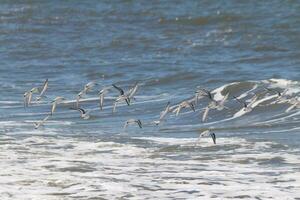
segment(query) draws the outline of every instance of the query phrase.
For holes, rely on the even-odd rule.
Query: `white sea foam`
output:
[[[149,147],[137,146],[127,143],[104,142],[100,140],[83,140],[72,138],[33,136],[22,139],[17,139],[10,136],[0,136],[0,139],[11,139],[10,143],[0,145],[0,165],[1,169],[0,176],[0,194],[3,199],[86,199],[94,197],[100,197],[114,199],[127,195],[131,199],[152,198],[167,199],[172,198],[197,199],[201,198],[208,199],[214,197],[221,199],[240,198],[244,196],[263,199],[270,197],[274,199],[292,199],[297,197],[300,186],[300,173],[294,170],[300,163],[298,154],[287,150],[285,146],[279,147],[278,151],[273,152],[273,146],[278,144],[271,142],[252,142],[239,138],[218,138],[218,145],[208,145],[210,138],[203,138],[198,145],[192,145],[197,138],[178,138],[142,137],[137,139],[153,142],[161,146]],[[185,159],[175,159],[179,156]]]

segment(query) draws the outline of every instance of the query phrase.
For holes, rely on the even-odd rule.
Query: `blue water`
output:
[[[300,192],[299,107],[286,114],[289,103],[271,104],[272,100],[263,102],[250,113],[231,119],[241,108],[231,97],[233,95],[241,95],[257,86],[254,93],[263,93],[263,85],[281,91],[287,89],[290,98],[299,96],[300,80],[299,52],[300,30],[300,2],[291,0],[275,1],[148,1],[140,2],[127,0],[113,1],[29,1],[25,2],[12,0],[0,3],[0,161],[0,195],[1,199],[125,199],[211,199],[243,198],[256,199],[298,199]],[[207,122],[201,123],[203,109],[208,103],[207,99],[202,99],[194,112],[184,108],[179,116],[170,113],[166,122],[157,127],[151,122],[158,119],[168,100],[174,105],[194,96],[197,85],[211,90],[225,86],[220,94],[230,93],[230,98],[226,104],[231,110],[211,111]],[[92,80],[98,83],[86,96],[87,101],[80,104],[84,109],[91,111],[91,120],[80,119],[79,112],[70,109],[72,103],[60,105],[52,117],[39,129],[34,129],[33,122],[43,119],[51,109],[51,100],[58,96],[63,96],[69,101],[73,101],[84,85]],[[114,83],[127,90],[137,81],[140,85],[136,99],[131,106],[122,105],[117,107],[117,112],[112,115],[112,105],[117,91],[108,92],[103,112],[98,109],[98,90]],[[47,77],[49,81],[49,87],[46,93],[47,99],[39,103],[34,102],[27,109],[23,108],[23,93],[34,87],[40,87]],[[217,135],[217,145],[213,145],[209,137],[197,140],[199,133],[208,128],[212,129]],[[123,130],[124,121],[131,118],[140,118],[144,125],[142,129],[132,126]],[[245,96],[245,101],[251,97],[251,92]],[[263,94],[261,99],[275,94]]]

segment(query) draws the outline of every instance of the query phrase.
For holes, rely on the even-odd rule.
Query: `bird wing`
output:
[[[121,95],[124,95],[124,90],[114,84],[112,84],[113,87],[119,91]]]
[[[25,109],[28,105],[28,100],[29,94],[27,91],[24,95],[23,102],[24,100],[24,107]]]
[[[210,132],[209,130],[207,130],[203,131],[202,134],[201,132],[199,137],[202,137],[207,136],[211,133]]]
[[[44,123],[45,122],[49,119],[50,115],[47,115],[43,120],[42,122]]]
[[[130,105],[130,98],[129,97],[125,97],[125,100],[128,106]]]
[[[117,102],[116,100],[113,106],[113,112],[115,112],[117,106]]]
[[[77,109],[81,114],[82,115],[86,113],[86,111],[85,110],[81,108],[77,108]]]
[[[254,95],[251,99],[250,103],[247,105],[251,107],[256,101],[258,97],[257,95]]]
[[[142,128],[142,124],[140,120],[138,120],[136,121],[139,127]]]
[[[48,87],[48,79],[46,79],[43,85],[42,90],[39,96],[43,96]]]
[[[56,108],[57,103],[55,102],[53,102],[51,110],[51,116],[53,114]]]
[[[216,144],[216,137],[215,133],[210,133],[210,135],[212,139],[214,144]]]
[[[194,103],[188,102],[189,107],[195,112],[195,108],[193,104]]]
[[[104,93],[103,93],[101,94],[100,95],[100,110],[104,109],[103,108],[104,98]]]
[[[137,91],[138,87],[138,83],[136,82],[135,86],[129,90],[128,94],[129,98],[132,98],[135,94]]]
[[[176,115],[177,117],[182,107],[180,104],[176,110],[178,111],[176,111]]]
[[[208,119],[207,118],[210,108],[208,107],[206,107],[202,117],[202,122],[204,122]]]
[[[124,124],[124,127],[122,128],[126,129],[128,125],[128,121],[127,120]]]
[[[235,100],[241,104],[245,107],[247,107],[247,104],[243,101],[239,99],[235,96],[233,96]]]
[[[29,105],[31,102],[32,96],[32,92],[29,92],[28,97],[27,105]]]

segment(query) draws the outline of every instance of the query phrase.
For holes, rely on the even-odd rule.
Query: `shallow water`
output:
[[[201,123],[201,115],[208,102],[205,98],[200,100],[195,113],[185,108],[177,117],[171,113],[160,127],[150,123],[157,118],[169,100],[172,106],[193,96],[197,86],[212,89],[215,98],[220,99],[228,92],[247,100],[255,93],[263,93],[263,85],[283,92],[286,88],[290,97],[299,96],[300,90],[299,44],[300,36],[300,2],[290,0],[266,2],[260,1],[203,1],[139,2],[125,1],[86,1],[82,2],[68,1],[35,2],[5,1],[0,5],[0,64],[0,199],[200,199],[233,199],[300,199],[300,137],[299,133],[300,109],[295,109],[287,113],[288,104],[271,104],[276,98],[275,94],[265,93],[258,98],[262,101],[249,113],[240,112],[241,106],[231,99],[225,105],[231,109],[210,112],[207,122]],[[80,105],[91,112],[91,120],[81,120],[78,112],[69,109],[72,103],[60,105],[55,113],[41,129],[34,129],[33,122],[43,119],[51,109],[50,101],[56,96],[62,96],[72,102],[85,83],[94,80],[99,84],[88,94]],[[117,112],[112,115],[112,104],[117,92],[109,93],[102,112],[99,108],[97,94],[102,87],[114,83],[127,89],[137,81],[141,84],[135,100],[130,107],[123,104],[117,107]],[[27,110],[23,106],[23,93],[35,86],[40,86],[46,78],[50,78],[47,99],[39,103],[34,102]],[[209,137],[198,140],[199,133],[208,128],[212,129],[217,135],[216,146]],[[130,118],[140,118],[144,125],[142,129],[133,126],[123,129],[124,122]]]

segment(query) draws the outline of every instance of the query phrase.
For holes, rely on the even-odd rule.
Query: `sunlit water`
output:
[[[281,91],[287,89],[290,97],[300,96],[299,42],[300,38],[300,3],[296,1],[198,1],[138,2],[125,1],[65,1],[34,2],[6,1],[0,5],[0,94],[0,199],[220,199],[300,199],[300,126],[300,110],[296,108],[287,113],[288,104],[272,104],[277,94],[265,93],[264,86]],[[193,96],[197,86],[212,89],[216,99],[220,99],[229,91],[230,97],[226,105],[230,110],[211,111],[207,122],[201,123],[203,108],[209,103],[205,98],[200,100],[195,113],[186,108],[176,117],[172,112],[163,124],[156,126],[150,123],[157,118],[169,100],[172,106]],[[62,96],[72,102],[85,83],[94,80],[99,84],[88,94],[80,105],[91,112],[91,119],[85,121],[79,117],[79,112],[71,109],[72,103],[60,105],[44,127],[34,129],[33,122],[41,120],[49,113],[51,106],[50,101],[56,96]],[[132,106],[120,105],[112,115],[112,103],[118,92],[108,92],[103,111],[99,109],[98,92],[102,87],[115,83],[127,90],[137,81],[141,84]],[[35,86],[41,86],[46,77],[50,79],[46,99],[39,103],[34,102],[25,110],[23,106],[23,93]],[[244,114],[240,110],[242,106],[232,99],[233,94],[250,100],[254,93],[264,93],[258,98],[262,101],[250,113]],[[124,122],[130,118],[140,118],[145,126],[141,129],[134,125],[123,130]],[[217,136],[217,145],[213,144],[210,137],[198,139],[200,133],[209,127]]]

